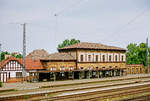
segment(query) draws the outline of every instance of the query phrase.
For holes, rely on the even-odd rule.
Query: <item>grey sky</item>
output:
[[[3,51],[16,52],[16,51],[21,52],[22,50],[22,27],[18,24],[11,24],[14,23],[22,23],[27,22],[27,52],[30,52],[35,49],[40,49],[44,48],[50,53],[57,51],[57,45],[66,39],[76,38],[84,42],[92,42],[101,43],[109,45],[118,46],[124,48],[131,42],[136,43],[145,42],[147,36],[150,40],[150,0],[0,0],[0,41],[3,45]],[[131,19],[136,18],[130,24],[126,25]],[[145,9],[149,9],[143,13],[142,13]],[[54,16],[55,12],[58,16]]]

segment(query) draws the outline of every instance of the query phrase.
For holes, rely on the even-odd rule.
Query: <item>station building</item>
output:
[[[22,61],[22,59],[16,59],[12,57],[9,58],[1,62],[0,69],[0,79],[2,82],[6,82],[11,81],[12,78],[16,80],[16,81],[22,78],[21,74],[24,74],[27,81],[49,81],[75,79],[82,79],[99,78],[106,77],[121,76],[129,74],[131,74],[130,69],[134,70],[130,68],[137,68],[142,66],[140,66],[126,65],[126,49],[120,48],[121,47],[110,46],[98,43],[92,43],[82,42],[73,45],[67,46],[63,48],[59,48],[57,53],[50,54],[44,50],[35,50],[27,55],[26,58],[26,68],[23,68]],[[138,73],[143,73],[143,70],[139,69]]]
[[[43,67],[47,69],[44,71],[40,71],[39,76],[39,80],[46,79],[41,77],[48,77],[43,75],[50,75],[48,79],[51,80],[51,79],[56,80],[68,79],[72,79],[97,78],[112,76],[119,76],[126,75],[126,54],[125,56],[126,51],[125,49],[117,47],[105,45],[97,43],[92,43],[82,42],[80,43],[79,43],[62,48],[58,49],[59,52],[57,53],[52,54],[48,55],[47,59],[41,59],[42,64],[43,62]]]

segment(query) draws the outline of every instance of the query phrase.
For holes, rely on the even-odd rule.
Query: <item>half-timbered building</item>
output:
[[[34,60],[27,58],[26,59],[26,68],[23,68],[22,61],[22,59],[16,59],[16,58],[12,56],[2,61],[0,67],[0,81],[5,82],[15,82],[22,81],[24,79],[29,80],[29,75],[32,76],[33,76],[37,75],[37,71],[40,70],[44,69],[43,68],[43,67],[39,59],[35,60]]]

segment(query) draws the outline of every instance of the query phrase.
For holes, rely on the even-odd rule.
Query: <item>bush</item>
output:
[[[0,80],[0,87],[2,87],[2,82]]]

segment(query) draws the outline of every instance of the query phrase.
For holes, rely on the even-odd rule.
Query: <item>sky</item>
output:
[[[2,51],[15,52],[22,52],[23,42],[23,26],[20,24],[26,23],[26,40],[27,54],[32,51],[36,49],[44,49],[50,53],[57,52],[57,48],[58,44],[62,43],[62,41],[66,39],[70,39],[74,38],[79,40],[82,42],[90,42],[99,43],[126,48],[128,44],[133,43],[138,43],[145,42],[147,37],[149,38],[149,45],[150,43],[150,0],[0,0],[0,42],[2,45]]]

